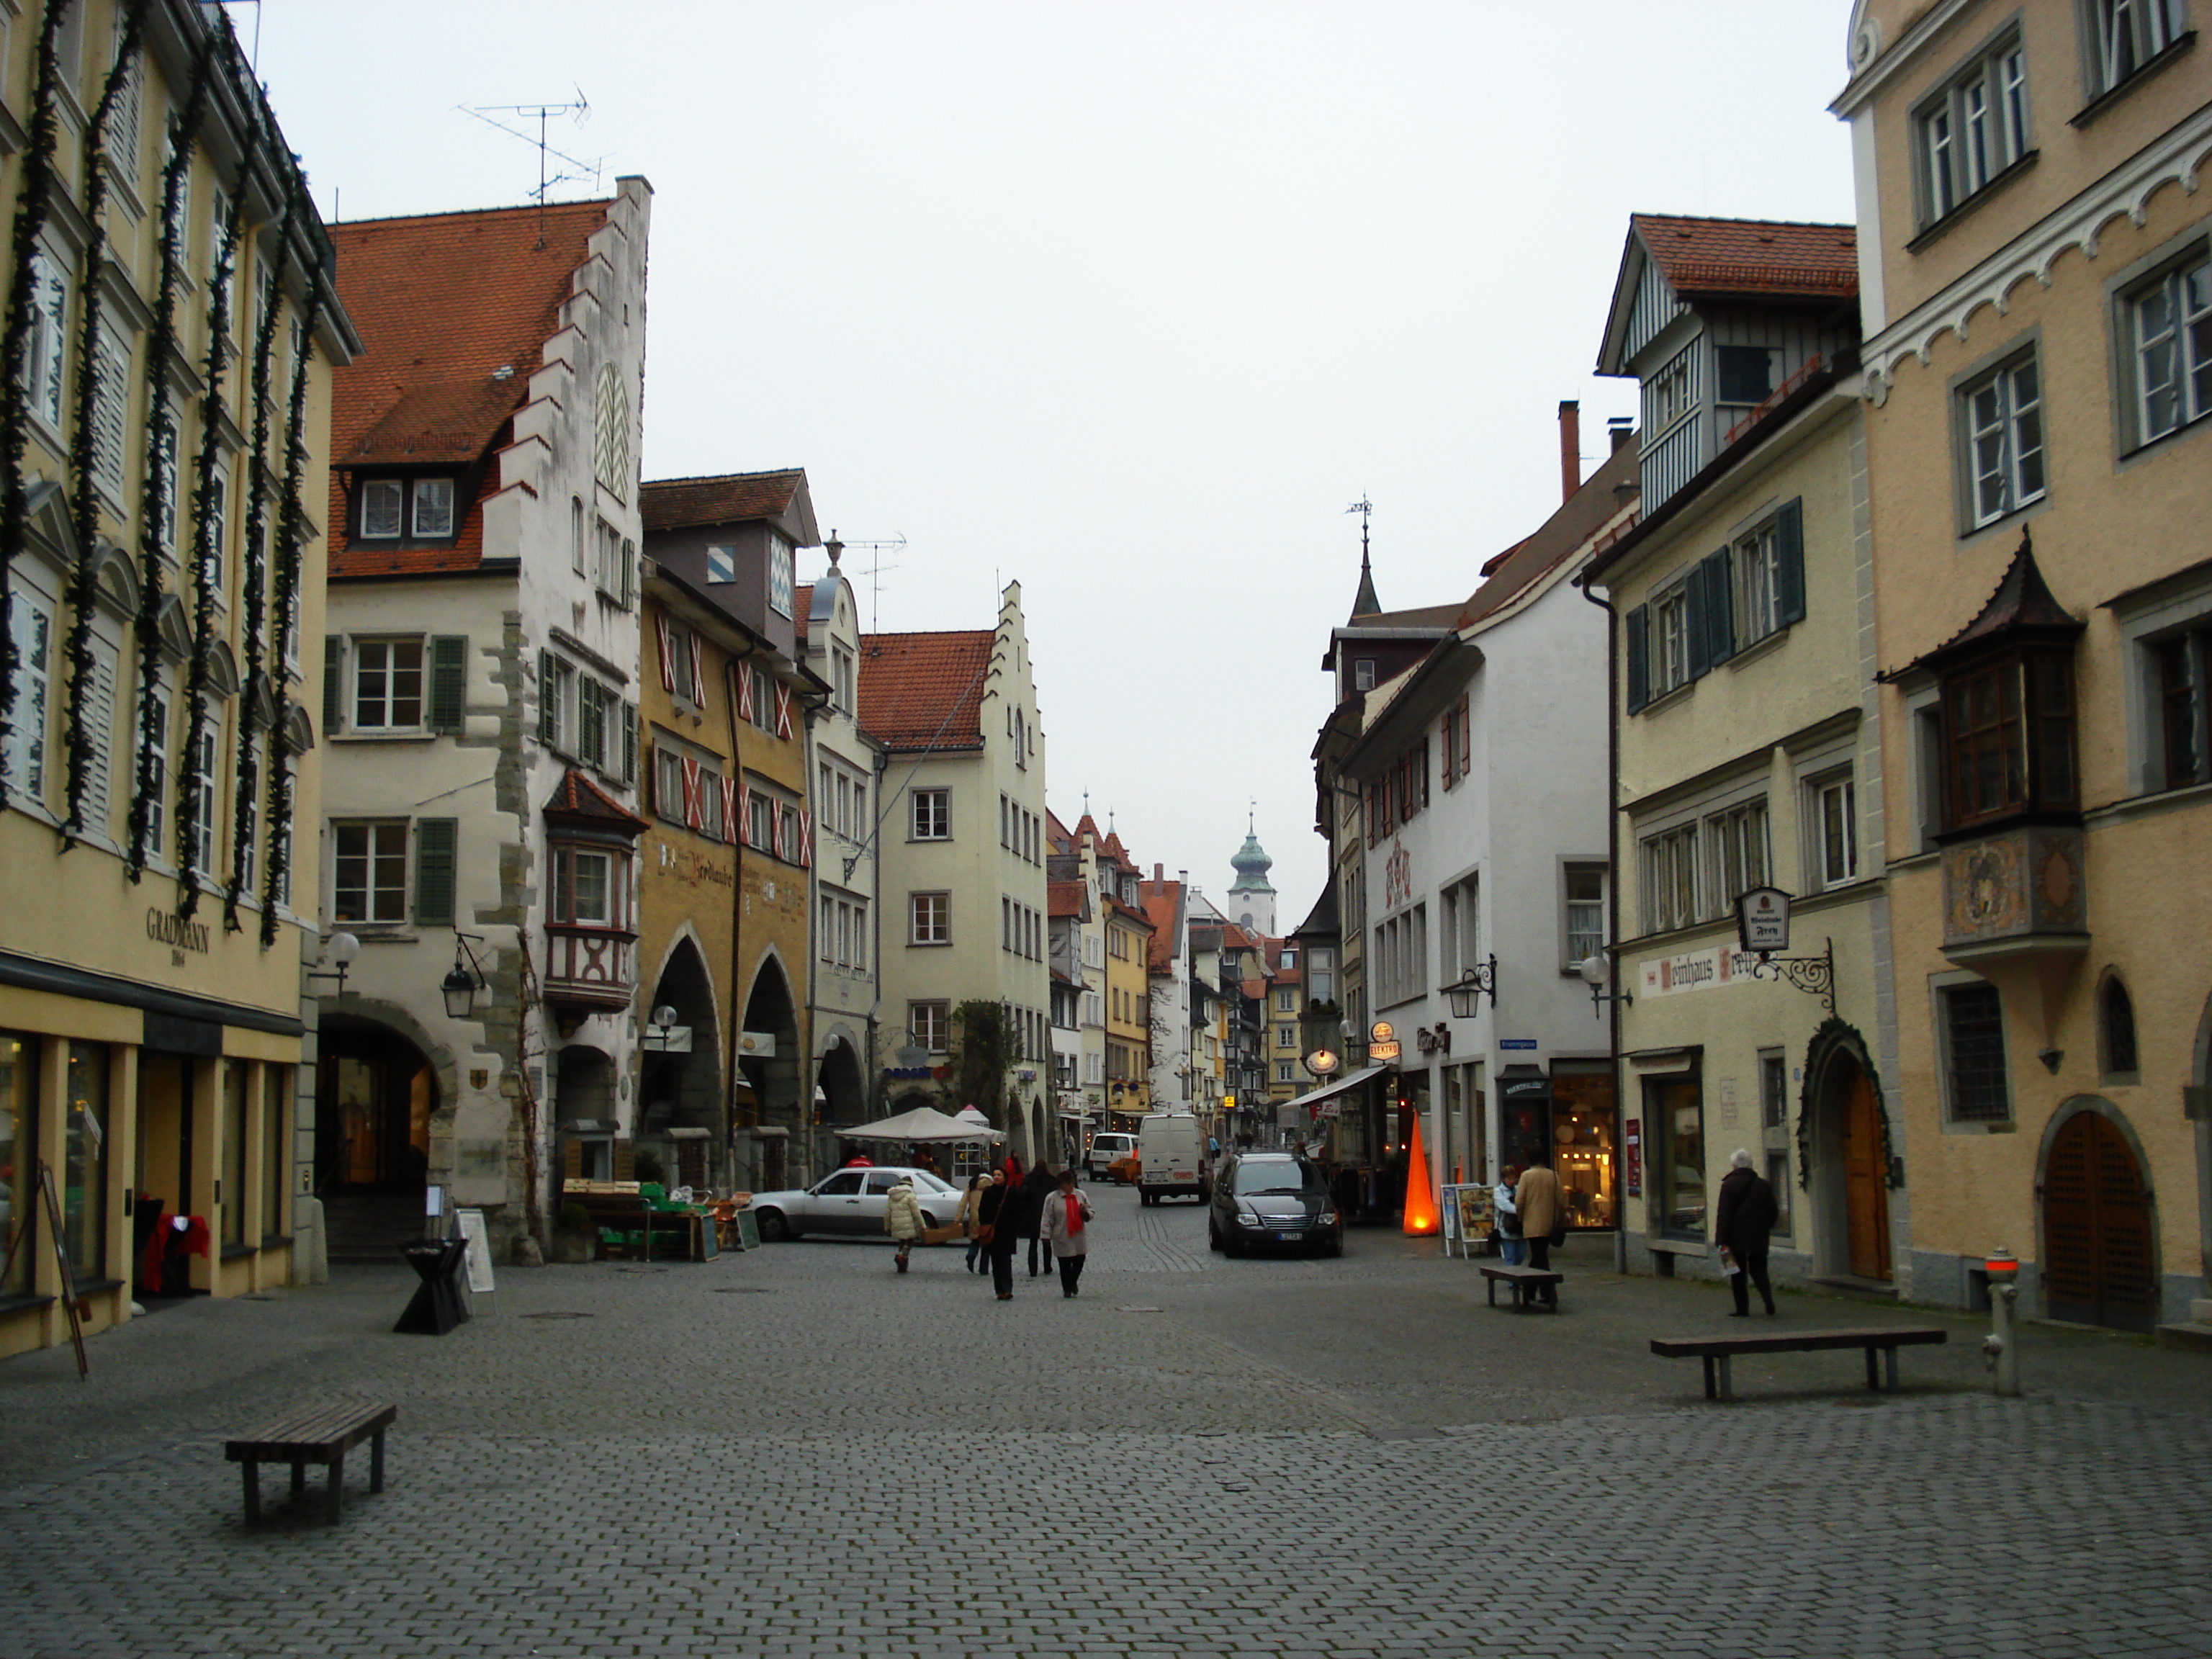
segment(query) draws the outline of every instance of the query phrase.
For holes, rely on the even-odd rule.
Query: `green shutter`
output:
[[[625,783],[635,786],[638,780],[638,765],[639,753],[636,710],[634,706],[625,702],[619,705],[620,716],[623,721],[623,776]],[[734,841],[733,833],[730,838]]]
[[[1802,497],[1785,503],[1778,511],[1776,526],[1781,623],[1785,626],[1803,619],[1805,613],[1802,512]]]
[[[428,728],[434,732],[459,735],[464,731],[467,646],[467,636],[438,635],[430,638],[430,662]]]
[[[1637,713],[1650,702],[1648,659],[1649,608],[1640,605],[1628,611],[1624,621],[1627,712]]]
[[[325,635],[324,658],[324,683],[322,696],[322,723],[325,738],[341,730],[343,708],[344,644],[343,635]]]
[[[539,654],[538,688],[540,702],[539,741],[546,746],[556,747],[560,740],[560,714],[555,657],[550,651],[542,649]]]
[[[416,847],[414,921],[420,926],[452,926],[454,920],[458,820],[451,818],[418,819],[415,826]]]
[[[585,676],[579,682],[579,720],[578,752],[584,761],[595,766],[604,766],[605,749],[603,691],[598,682]]]
[[[1706,574],[1705,586],[1706,599],[1706,649],[1709,665],[1717,665],[1735,654],[1731,550],[1725,545],[1703,561]]]
[[[1712,665],[1707,588],[1709,572],[1706,563],[1702,561],[1690,567],[1684,581],[1685,604],[1684,628],[1686,655],[1686,679],[1692,682],[1703,676]]]

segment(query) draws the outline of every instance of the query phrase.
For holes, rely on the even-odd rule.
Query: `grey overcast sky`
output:
[[[1311,904],[1323,874],[1307,756],[1329,696],[1317,662],[1356,583],[1359,498],[1371,499],[1376,586],[1390,609],[1464,598],[1483,559],[1530,532],[1559,501],[1555,405],[1578,398],[1589,465],[1634,388],[1592,376],[1601,323],[1632,210],[1842,222],[1852,216],[1848,136],[1824,107],[1844,81],[1847,0],[1420,0],[969,3],[963,0],[268,0],[230,7],[325,215],[350,219],[520,204],[537,183],[538,152],[459,110],[589,100],[589,119],[551,124],[551,144],[654,186],[644,464],[647,477],[805,465],[823,525],[853,542],[906,538],[884,573],[872,625],[901,629],[989,626],[998,580],[1022,581],[1056,811],[1111,813],[1134,855],[1221,893],[1253,799],[1288,927]],[[869,551],[846,556],[867,602]]]

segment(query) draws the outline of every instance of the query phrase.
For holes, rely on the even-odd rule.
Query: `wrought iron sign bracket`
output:
[[[1836,1011],[1832,938],[1825,940],[1823,951],[1820,956],[1788,957],[1760,953],[1750,970],[1751,977],[1786,982],[1804,992],[1820,998],[1826,1011],[1832,1016]]]

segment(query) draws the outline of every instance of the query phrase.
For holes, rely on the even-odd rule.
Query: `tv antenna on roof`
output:
[[[896,532],[891,539],[841,541],[833,528],[830,539],[837,544],[841,552],[853,549],[865,549],[878,556],[877,562],[855,573],[871,579],[871,597],[868,625],[865,631],[876,633],[879,611],[880,574],[900,568],[895,557],[888,559],[883,556],[887,554],[894,556],[904,550],[908,544],[902,533]]]
[[[580,127],[589,118],[591,107],[579,86],[574,102],[496,106],[456,106],[464,113],[535,147],[539,153],[540,180],[532,197],[542,210],[547,205],[550,191],[562,184],[589,179],[596,189],[606,158],[582,159],[552,148],[547,139],[549,122],[556,118],[572,118]],[[534,120],[538,129],[535,137],[525,128],[495,118],[502,116],[519,118],[524,124]],[[554,172],[551,163],[556,160],[573,171]],[[542,219],[539,247],[544,246]]]

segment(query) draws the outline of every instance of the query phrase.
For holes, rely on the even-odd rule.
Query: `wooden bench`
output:
[[[1487,1281],[1486,1289],[1489,1305],[1494,1307],[1496,1284],[1506,1281],[1512,1289],[1516,1310],[1525,1311],[1532,1304],[1531,1296],[1537,1289],[1558,1286],[1562,1281],[1562,1275],[1557,1272],[1520,1265],[1484,1262],[1479,1264],[1479,1270]],[[1551,1304],[1556,1312],[1557,1304],[1555,1296]]]
[[[1939,1328],[1887,1327],[1854,1329],[1650,1340],[1650,1352],[1665,1358],[1698,1357],[1703,1360],[1705,1396],[1724,1401],[1733,1401],[1729,1367],[1732,1358],[1768,1353],[1861,1348],[1864,1351],[1867,1387],[1880,1390],[1875,1359],[1878,1350],[1886,1357],[1887,1387],[1893,1392],[1899,1386],[1897,1349],[1905,1346],[1942,1345],[1947,1340],[1947,1332]]]
[[[344,1454],[364,1439],[371,1441],[370,1492],[383,1490],[386,1431],[397,1417],[395,1406],[332,1403],[304,1408],[225,1443],[226,1460],[243,1464],[246,1520],[253,1525],[261,1520],[258,1465],[265,1462],[289,1463],[292,1493],[295,1498],[304,1491],[306,1466],[312,1463],[326,1467],[325,1518],[333,1523],[339,1520]]]

